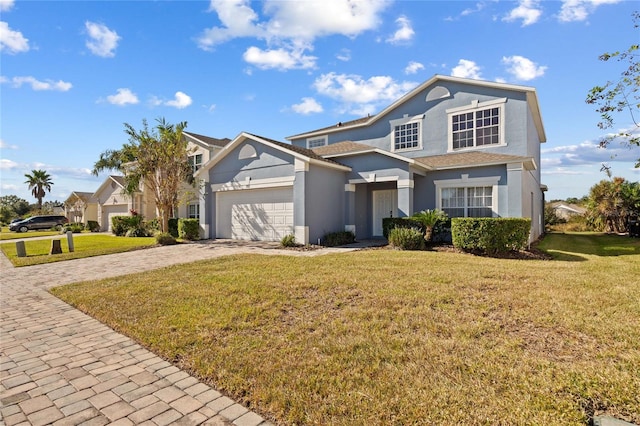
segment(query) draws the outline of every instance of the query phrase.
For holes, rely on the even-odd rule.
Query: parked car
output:
[[[10,231],[23,232],[27,232],[28,230],[49,229],[53,228],[60,230],[64,224],[68,223],[68,219],[64,216],[60,215],[42,215],[40,216],[35,216],[13,223],[11,223],[9,227]]]

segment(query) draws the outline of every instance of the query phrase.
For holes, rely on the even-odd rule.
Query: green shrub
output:
[[[347,231],[339,231],[341,232],[336,232],[325,234],[322,240],[324,246],[331,247],[344,245],[349,244],[355,242],[355,236],[353,232]]]
[[[471,251],[480,251],[491,254],[520,250],[527,246],[531,225],[531,220],[524,218],[452,218],[452,238],[454,246],[461,249]]]
[[[281,240],[281,245],[284,247],[295,247],[298,245],[297,244],[295,240],[295,236],[292,234],[291,234],[284,236]]]
[[[178,238],[179,233],[178,232],[178,223],[179,219],[177,218],[171,218],[169,219],[168,220],[168,233],[174,237],[174,238]]]
[[[178,244],[176,240],[171,234],[167,233],[158,233],[155,238],[157,243],[163,245],[173,245]]]
[[[388,239],[390,230],[396,228],[408,228],[417,229],[424,235],[425,231],[424,226],[420,221],[410,218],[390,217],[392,218],[383,218],[383,236]]]
[[[144,222],[145,226],[146,229],[151,233],[156,231],[160,231],[161,226],[160,221],[158,218],[153,218],[155,219],[148,220]]]
[[[131,228],[126,231],[125,236],[128,237],[146,237],[150,235],[144,227],[138,227],[136,228]]]
[[[402,250],[422,250],[425,246],[425,240],[423,234],[420,229],[412,228],[398,227],[390,230],[388,239],[391,246]]]
[[[130,227],[129,224],[129,216],[113,216],[111,219],[111,230],[114,235],[119,236],[124,236]]]
[[[194,241],[199,239],[200,237],[199,219],[192,219],[182,218],[178,220],[178,232],[179,238]]]
[[[62,234],[66,234],[69,230],[73,233],[81,233],[84,229],[84,225],[81,223],[69,223],[62,226],[61,231]]]
[[[85,228],[87,230],[91,232],[99,232],[100,230],[100,226],[98,222],[96,221],[89,220],[86,225]]]

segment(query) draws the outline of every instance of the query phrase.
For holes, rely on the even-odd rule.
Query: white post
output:
[[[73,234],[72,231],[67,231],[66,236],[67,234],[68,248],[69,252],[74,252]]]

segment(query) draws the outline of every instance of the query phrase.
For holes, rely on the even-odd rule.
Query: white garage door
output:
[[[226,238],[246,240],[279,241],[285,236],[293,233],[293,202],[292,187],[284,188],[220,192],[216,194],[216,234],[218,238]]]
[[[105,206],[104,209],[102,229],[107,229],[105,230],[111,231],[112,223],[111,218],[115,216],[128,216],[129,214],[128,206],[125,204],[117,205]]]

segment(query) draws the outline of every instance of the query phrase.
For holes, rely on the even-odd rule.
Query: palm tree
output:
[[[42,170],[32,170],[31,174],[24,174],[27,179],[25,182],[29,187],[33,195],[38,201],[38,207],[40,211],[42,208],[42,200],[45,196],[45,189],[49,192],[51,191],[51,187],[53,184],[51,177],[46,171]]]

